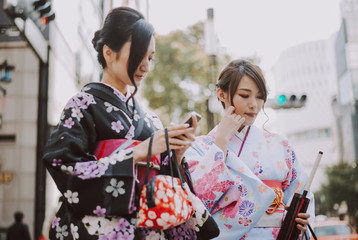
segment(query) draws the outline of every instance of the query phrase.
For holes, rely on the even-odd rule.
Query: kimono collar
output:
[[[129,98],[131,96],[130,92],[127,87],[127,91],[126,95],[125,95],[109,84],[101,82],[100,83],[105,85],[113,89],[113,92],[121,101],[126,102]],[[133,102],[131,98],[130,101],[128,103],[129,106],[133,106]]]
[[[241,140],[242,141],[243,141],[247,132],[249,128],[249,125],[246,125],[240,132],[236,131],[235,134],[235,136]]]

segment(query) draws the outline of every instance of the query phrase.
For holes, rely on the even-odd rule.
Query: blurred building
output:
[[[97,61],[97,55],[92,45],[91,41],[96,30],[100,28],[107,13],[114,7],[125,5],[138,9],[144,14],[148,16],[148,2],[144,0],[102,0],[98,1],[78,0],[69,1],[57,0],[50,1],[52,10],[56,15],[55,19],[47,24],[43,25],[33,9],[33,0],[0,0],[0,65],[5,62],[15,67],[11,74],[11,82],[0,81],[0,235],[13,221],[13,213],[18,210],[24,211],[25,217],[24,222],[29,223],[31,235],[36,239],[42,234],[47,237],[49,227],[57,208],[59,193],[51,177],[49,177],[41,161],[43,147],[52,128],[57,124],[62,110],[70,97],[77,93],[83,85],[89,82],[100,80],[101,68]],[[31,23],[40,34],[35,41],[31,41],[32,33],[21,30],[14,22],[15,16],[8,16],[3,7],[13,6],[25,15],[16,20],[22,24]],[[39,41],[41,46],[35,46]],[[3,70],[0,77],[3,78]]]
[[[358,0],[342,0],[340,5],[341,9],[342,22],[335,44],[337,73],[338,91],[337,96],[333,104],[333,107],[336,119],[337,135],[337,141],[339,144],[339,159],[353,163],[358,162]]]
[[[325,180],[324,168],[337,162],[337,147],[334,139],[334,117],[331,105],[332,100],[337,91],[336,70],[334,51],[335,34],[329,38],[330,39],[304,43],[285,50],[280,56],[274,68],[275,91],[277,95],[282,94],[299,96],[303,94],[307,94],[307,100],[304,108],[294,109],[281,109],[276,111],[276,119],[275,124],[280,134],[287,137],[292,145],[296,152],[296,156],[303,165],[307,173],[310,173],[311,169],[319,151],[323,151],[323,157],[319,168],[312,184],[311,190],[316,191]]]
[[[46,173],[41,160],[43,146],[51,129],[57,122],[68,99],[78,91],[85,83],[99,80],[101,70],[91,43],[95,31],[98,30],[103,21],[104,11],[108,11],[109,2],[99,1],[76,0],[72,1],[52,0],[51,6],[56,15],[55,20],[45,25],[40,25],[34,18],[35,14],[32,6],[33,0],[0,0],[0,64],[5,61],[15,67],[11,74],[11,81],[0,81],[0,89],[5,90],[0,93],[0,145],[0,228],[5,229],[14,221],[13,213],[18,210],[24,211],[25,217],[24,221],[30,226],[31,235],[37,238],[43,229],[46,236],[48,223],[54,214],[58,197],[58,192]],[[36,31],[27,32],[20,30],[13,22],[14,18],[8,16],[2,7],[14,5],[18,10],[22,10],[25,15],[17,20],[25,25],[31,22],[34,28],[41,32],[40,37],[36,36],[38,40],[44,39],[40,47],[45,48],[45,55],[35,45],[37,41],[28,41]],[[6,173],[7,179],[2,178]]]

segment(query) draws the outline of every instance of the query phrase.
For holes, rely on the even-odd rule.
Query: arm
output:
[[[72,207],[73,211],[79,214],[96,215],[101,214],[98,209],[107,214],[117,215],[121,210],[117,207],[124,201],[130,201],[134,182],[134,175],[133,148],[124,150],[113,156],[111,159],[107,158],[96,159],[92,152],[95,146],[97,137],[96,128],[93,112],[96,106],[92,95],[81,93],[69,101],[64,110],[61,120],[56,128],[51,135],[45,148],[43,158],[44,163],[54,180],[57,186],[67,203]],[[125,178],[131,179],[129,181],[121,181]],[[105,127],[102,131],[109,131]]]
[[[245,119],[240,116],[235,114],[235,108],[232,106],[230,106],[225,113],[225,114],[220,122],[218,126],[217,134],[215,138],[215,145],[217,146],[226,154],[227,150],[228,143],[231,138],[235,133],[235,132],[239,130],[243,123],[244,123]]]

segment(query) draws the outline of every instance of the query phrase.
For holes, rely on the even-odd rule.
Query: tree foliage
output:
[[[194,110],[205,116],[206,108],[202,106],[206,99],[205,90],[207,93],[208,84],[216,80],[210,79],[208,57],[204,50],[204,23],[200,22],[188,28],[186,31],[179,30],[166,35],[156,35],[156,49],[154,69],[150,73],[143,84],[144,86],[142,91],[144,96],[149,101],[149,107],[159,115],[162,121],[166,124],[173,122],[179,123],[181,118],[190,111]]]
[[[340,205],[344,200],[347,204],[348,208],[348,213],[350,217],[356,217],[356,213],[358,205],[357,201],[358,197],[358,171],[356,166],[346,162],[342,161],[326,169],[327,179],[327,183],[323,185],[320,191],[316,195],[321,197],[317,201],[321,207],[326,210],[332,211],[335,205]],[[322,214],[327,214],[323,212]]]

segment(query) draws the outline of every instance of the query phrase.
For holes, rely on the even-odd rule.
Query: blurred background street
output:
[[[358,0],[269,0],[221,0],[95,0],[0,0],[0,240],[7,228],[13,221],[13,212],[21,210],[25,216],[24,222],[29,225],[32,238],[37,240],[42,234],[46,237],[58,204],[59,192],[44,168],[41,159],[43,148],[49,134],[58,121],[66,102],[87,83],[100,80],[101,69],[91,42],[95,31],[100,28],[108,11],[115,7],[124,5],[139,9],[156,28],[156,52],[154,68],[148,75],[136,97],[150,109],[159,115],[164,125],[179,121],[190,111],[197,111],[204,117],[199,125],[198,135],[205,134],[217,123],[222,110],[215,93],[215,83],[219,72],[231,59],[242,58],[251,60],[263,69],[269,90],[269,99],[254,125],[287,137],[294,148],[298,159],[309,174],[319,150],[323,152],[323,157],[311,188],[315,195],[316,216],[344,219],[357,229],[358,203]]]

